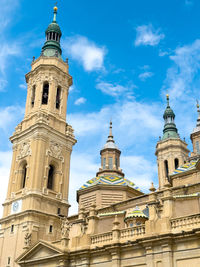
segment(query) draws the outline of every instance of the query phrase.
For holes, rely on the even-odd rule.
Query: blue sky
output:
[[[196,123],[197,114],[195,104],[200,97],[200,22],[199,18],[200,8],[200,2],[196,0],[170,0],[166,1],[154,0],[126,0],[122,1],[116,0],[98,1],[86,0],[60,1],[58,3],[58,21],[63,33],[62,40],[63,58],[69,58],[70,73],[73,77],[74,83],[70,91],[68,100],[67,121],[73,126],[78,143],[74,147],[71,164],[70,193],[71,213],[76,212],[76,190],[87,180],[94,177],[100,165],[100,158],[99,151],[106,141],[109,121],[112,117],[114,137],[122,152],[121,161],[121,166],[127,177],[134,182],[147,193],[151,180],[158,186],[157,175],[156,158],[154,154],[156,143],[163,130],[163,121],[162,116],[166,105],[165,96],[168,92],[170,96],[170,103],[176,114],[176,122],[181,138],[185,137],[191,150],[190,134]],[[1,45],[0,54],[0,174],[1,180],[0,201],[3,202],[6,193],[12,152],[9,137],[13,132],[15,127],[23,118],[26,96],[26,86],[24,75],[31,70],[30,64],[33,56],[38,57],[45,39],[44,32],[52,18],[52,8],[55,2],[50,0],[14,0],[0,0],[1,10],[0,27],[1,31],[0,40]]]

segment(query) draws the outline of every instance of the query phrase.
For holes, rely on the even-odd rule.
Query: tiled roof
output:
[[[143,213],[144,212],[140,210],[140,208],[136,206],[136,208],[132,211],[128,213],[127,214],[125,218],[126,221],[128,218],[140,217],[145,218],[149,218]]]
[[[185,164],[177,168],[172,174],[173,175],[180,173],[182,173],[190,170],[195,169],[195,168],[197,161],[197,160],[193,161],[192,161]]]
[[[125,178],[121,176],[111,175],[103,175],[105,176],[100,176],[93,178],[92,179],[87,181],[84,185],[80,187],[80,191],[81,189],[85,189],[87,188],[98,184],[111,185],[117,185],[128,186],[137,190],[140,191],[140,189],[132,182]]]

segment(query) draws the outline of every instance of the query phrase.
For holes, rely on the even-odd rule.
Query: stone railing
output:
[[[74,131],[71,125],[67,124],[66,125],[66,135],[71,137],[74,138]]]
[[[180,229],[187,228],[191,228],[191,227],[193,228],[197,226],[200,226],[200,214],[196,214],[194,215],[188,216],[176,218],[175,219],[171,219],[171,228],[175,230],[179,230],[180,227]]]
[[[134,227],[126,228],[119,230],[119,239],[122,241],[124,241],[128,239],[136,239],[136,237],[145,235],[145,225],[141,225]],[[109,243],[110,243],[114,242],[113,237],[113,232],[105,232],[107,233],[98,234],[91,236],[91,244]]]
[[[120,232],[120,238],[122,239],[126,238],[126,239],[131,237],[140,236],[145,234],[145,226],[143,225],[138,226],[129,228],[122,229]]]
[[[110,242],[114,239],[113,238],[112,232],[106,232],[108,233],[104,233],[91,236],[91,244],[105,243]]]

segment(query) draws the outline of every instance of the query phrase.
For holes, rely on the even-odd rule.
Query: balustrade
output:
[[[194,227],[200,224],[200,214],[196,214],[196,215],[187,216],[173,219],[171,221],[171,228],[174,229],[185,228],[190,227]]]

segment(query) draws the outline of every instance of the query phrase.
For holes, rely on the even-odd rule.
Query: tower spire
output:
[[[57,6],[57,2],[54,7],[54,11],[53,22],[57,23],[56,22],[57,10],[58,10]]]
[[[41,55],[47,57],[57,57],[61,58],[62,51],[60,45],[60,41],[62,34],[61,30],[57,22],[57,10],[58,10],[57,6],[54,6],[53,11],[53,20],[49,25],[45,32],[46,37],[46,41],[43,47],[42,46],[42,51]]]
[[[107,138],[107,143],[110,142],[111,142],[115,143],[114,138],[113,140],[112,127],[112,121],[110,121],[109,131],[108,140]]]
[[[175,116],[174,112],[173,111],[170,106],[169,101],[169,96],[167,93],[166,98],[167,102],[167,106],[166,108],[163,116],[165,123],[163,131],[163,136],[162,140],[170,138],[180,138],[178,132],[178,131],[174,122]]]
[[[100,152],[101,156],[101,169],[100,167],[98,174],[97,172],[97,176],[102,175],[113,174],[117,175],[124,176],[124,175],[120,167],[120,156],[121,152],[115,143],[113,136],[112,129],[112,121],[111,119],[109,126],[109,134],[106,142]]]

